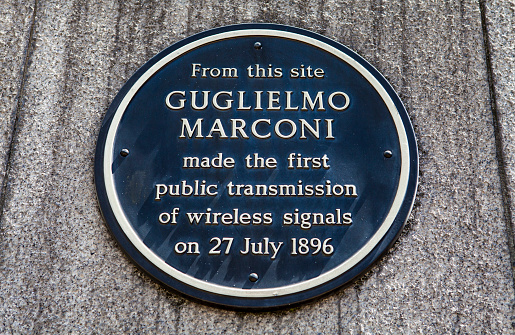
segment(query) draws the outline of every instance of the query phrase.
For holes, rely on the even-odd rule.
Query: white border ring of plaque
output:
[[[160,277],[155,274],[156,269],[182,285],[176,285],[164,282],[164,284],[189,296],[209,302],[230,307],[258,309],[287,305],[320,296],[335,288],[327,284],[345,274],[360,264],[390,233],[386,245],[373,260],[375,262],[397,238],[413,205],[418,175],[418,162],[416,145],[413,132],[405,111],[393,90],[382,76],[360,57],[348,49],[332,41],[318,35],[295,28],[275,25],[248,24],[220,28],[191,37],[161,53],[139,71],[120,93],[105,120],[97,148],[96,167],[96,183],[103,214],[110,226],[117,224],[125,236],[127,242],[121,242],[119,237],[115,235],[123,248],[136,263],[154,277]],[[304,44],[320,49],[347,64],[360,74],[375,90],[382,100],[388,111],[397,133],[400,158],[400,170],[397,187],[394,198],[381,225],[357,251],[340,264],[315,277],[288,285],[265,288],[253,288],[229,287],[197,278],[173,267],[150,247],[134,229],[134,225],[121,204],[120,198],[126,196],[119,193],[116,186],[113,169],[114,162],[119,156],[115,143],[121,120],[129,105],[145,83],[163,68],[192,51],[214,43],[246,37],[259,38],[271,38],[292,41]],[[132,245],[139,255],[123,246],[128,243]],[[360,275],[374,263],[370,262],[359,271]],[[391,230],[396,220],[403,223],[396,226],[396,232]],[[150,272],[145,264],[151,264],[155,269]],[[352,281],[347,280],[337,285],[347,284]],[[317,291],[313,289],[328,286]]]

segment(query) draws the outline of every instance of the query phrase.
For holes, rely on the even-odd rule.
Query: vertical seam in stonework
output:
[[[7,154],[5,173],[2,181],[0,197],[0,227],[2,224],[5,204],[7,196],[8,183],[11,166],[12,154],[14,150],[14,145],[17,132],[20,115],[23,103],[23,98],[25,91],[25,87],[30,59],[33,49],[34,39],[35,21],[37,9],[37,0],[35,0],[31,21],[28,40],[26,48],[20,85],[19,91],[17,97],[17,101],[16,106],[12,114],[11,132]]]
[[[119,47],[120,33],[120,25],[122,13],[122,9],[123,1],[119,0],[117,3],[118,7],[117,15],[115,27],[115,32],[112,50],[112,56],[110,60],[110,68],[111,70],[107,78],[108,83],[107,94],[105,95],[106,99],[106,103],[107,109],[103,111],[105,113],[109,107],[111,102],[113,98],[113,94],[112,93],[114,89],[113,86],[113,77],[114,75],[112,69],[114,69],[116,65],[117,56],[117,52]]]
[[[508,246],[510,255],[513,284],[515,291],[514,265],[515,267],[515,246],[513,234],[513,227],[511,205],[511,194],[509,193],[505,159],[503,149],[502,127],[500,126],[499,113],[496,98],[496,94],[491,56],[491,47],[489,39],[486,18],[486,6],[484,0],[479,0],[479,4],[481,15],[481,20],[486,62],[486,66],[489,89],[490,101],[493,119],[494,132],[496,148],[496,156],[498,164],[498,171],[500,179],[502,200],[503,204],[503,213],[505,221]]]
[[[189,0],[188,3],[187,7],[187,11],[186,30],[186,35],[189,36],[191,35],[191,27],[192,13],[194,4],[193,4],[192,0]]]
[[[342,333],[342,310],[341,306],[343,298],[343,294],[340,294],[338,297],[337,301],[338,303],[337,309],[338,315],[337,328],[338,326],[338,335],[341,335]]]
[[[401,28],[401,56],[400,54],[401,62],[401,85],[399,93],[401,100],[405,106],[408,106],[407,102],[408,98],[408,91],[407,93],[408,84],[407,80],[408,70],[407,43],[407,38],[406,34],[407,28],[407,19],[406,4],[404,0],[400,2]]]

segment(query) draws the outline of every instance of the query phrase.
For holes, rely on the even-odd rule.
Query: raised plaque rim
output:
[[[378,253],[383,254],[397,238],[412,208],[416,191],[418,175],[418,159],[414,134],[406,112],[400,100],[383,76],[361,57],[342,45],[325,37],[297,28],[271,24],[244,24],[223,27],[200,33],[175,44],[160,53],[144,65],[122,88],[110,107],[103,124],[98,143],[95,164],[97,195],[105,218],[122,247],[137,264],[147,271],[148,262],[164,274],[183,284],[196,290],[218,296],[234,298],[238,301],[265,299],[267,307],[270,303],[270,298],[286,297],[285,301],[297,302],[292,296],[323,286],[348,272],[367,258],[377,249],[396,221],[401,220],[402,224],[386,247]],[[142,85],[168,63],[190,51],[203,45],[226,39],[247,36],[262,36],[284,38],[315,46],[335,56],[348,64],[362,75],[376,90],[387,107],[394,122],[398,137],[401,151],[401,168],[399,182],[394,200],[388,214],[378,230],[358,252],[336,267],[317,277],[298,283],[274,288],[258,289],[240,289],[210,283],[185,274],[172,267],[152,252],[133,230],[120,205],[111,172],[111,168],[115,154],[113,145],[119,122],[129,103]],[[181,291],[185,291],[169,283],[164,280],[165,284]],[[376,254],[367,268],[381,256]],[[162,276],[150,273],[159,280],[163,281]],[[188,294],[204,300],[203,295]],[[119,229],[113,229],[112,224],[118,225]],[[127,243],[132,244],[133,248],[127,248]],[[235,306],[240,304],[229,303],[228,305]],[[212,302],[221,303],[210,299],[205,299]]]

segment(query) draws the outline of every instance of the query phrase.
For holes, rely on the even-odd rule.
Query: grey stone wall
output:
[[[0,202],[0,333],[70,333],[313,334],[510,334],[514,328],[513,229],[515,194],[515,4],[514,0],[476,1],[347,0],[289,1],[95,1],[5,0],[0,5],[0,174],[2,179]],[[341,42],[362,55],[389,80],[405,104],[418,137],[420,160],[420,183],[416,204],[401,238],[383,260],[355,284],[316,301],[292,309],[263,313],[232,312],[202,305],[180,297],[161,288],[129,261],[110,235],[97,206],[93,177],[93,164],[96,139],[105,112],[121,85],[149,58],[176,41],[209,28],[243,22],[272,22],[309,29]]]

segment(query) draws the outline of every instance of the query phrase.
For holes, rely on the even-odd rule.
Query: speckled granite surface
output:
[[[502,150],[506,163],[506,186],[509,190],[510,197],[508,200],[511,204],[511,214],[512,222],[515,222],[515,125],[515,14],[515,1],[511,0],[505,1],[490,1],[486,3],[486,21],[489,33],[489,37],[492,65],[492,71],[491,73],[495,91],[495,104],[500,126],[499,131],[502,142]]]
[[[10,157],[1,221],[0,286],[0,333],[74,333],[307,334],[375,334],[512,333],[514,293],[507,229],[496,143],[491,104],[480,7],[474,0],[457,3],[398,1],[279,1],[275,2],[199,1],[161,3],[133,1],[29,1],[17,3],[12,0],[1,6],[0,47],[2,51],[1,156],[4,162]],[[387,77],[407,107],[418,137],[420,157],[420,183],[417,201],[407,226],[395,247],[365,278],[322,299],[290,310],[262,313],[231,312],[202,305],[167,292],[132,265],[112,239],[97,207],[93,179],[93,160],[97,134],[108,105],[122,84],[149,58],[175,41],[212,27],[241,22],[269,22],[293,25],[311,30],[337,40],[361,54]],[[510,122],[513,104],[513,42],[513,4],[509,1],[487,2],[486,11],[499,105],[507,158],[512,159]],[[14,128],[12,115],[17,111],[19,120]],[[26,77],[22,82],[23,64],[27,64]],[[17,104],[16,96],[22,91],[22,103]],[[13,137],[12,155],[6,155]]]
[[[0,76],[1,80],[0,95],[0,180],[3,180],[6,172],[8,157],[11,145],[16,113],[23,99],[19,99],[22,89],[22,78],[25,73],[28,48],[28,43],[33,15],[33,4],[29,3],[16,3],[8,1],[0,4]]]

